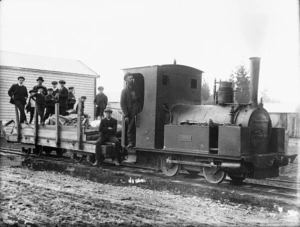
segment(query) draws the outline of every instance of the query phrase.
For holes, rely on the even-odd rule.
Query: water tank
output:
[[[218,92],[218,103],[222,105],[222,104],[229,103],[233,103],[233,93],[232,82],[228,82],[224,81],[222,82],[220,82]]]

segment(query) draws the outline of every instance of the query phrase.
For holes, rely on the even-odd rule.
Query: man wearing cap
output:
[[[128,147],[132,147],[135,146],[135,136],[136,131],[135,120],[136,116],[141,110],[141,102],[139,94],[135,86],[134,81],[133,75],[131,73],[127,73],[124,77],[125,82],[126,80],[126,85],[124,89],[122,90],[120,103],[124,118],[127,131]]]
[[[108,108],[104,110],[105,114],[105,118],[101,120],[100,127],[99,126],[100,136],[96,143],[96,162],[92,165],[96,166],[100,164],[102,156],[101,151],[101,145],[108,141],[114,143],[115,145],[116,153],[117,153],[113,163],[116,165],[120,165],[119,161],[120,155],[121,146],[120,143],[115,135],[117,130],[117,120],[111,117],[112,111],[110,108]]]
[[[48,94],[49,95],[45,96],[46,107],[46,111],[45,115],[43,119],[43,123],[44,122],[48,119],[48,117],[53,115],[55,112],[55,96],[53,94],[53,88],[48,88]]]
[[[65,86],[66,82],[63,80],[59,80],[60,88],[58,92],[56,94],[56,98],[58,98],[59,106],[59,114],[64,116],[68,114],[66,110],[67,110],[67,104],[68,94],[68,90]]]
[[[56,81],[52,81],[51,85],[52,83],[53,95],[54,97],[59,90],[57,86],[58,82]]]
[[[95,115],[97,120],[99,116],[101,120],[104,117],[103,112],[106,108],[108,100],[106,95],[103,93],[104,89],[104,87],[100,86],[98,88],[99,93],[96,96],[94,100],[94,103],[96,107],[96,113]]]
[[[18,109],[20,113],[20,123],[24,123],[28,124],[24,108],[25,108],[27,98],[28,98],[27,88],[23,84],[25,80],[26,79],[22,76],[18,77],[18,83],[12,85],[8,92],[8,94],[11,98],[11,99],[10,103],[15,104]]]
[[[76,104],[76,99],[74,93],[74,87],[69,87],[68,97],[67,102],[67,110],[73,110],[74,108],[75,102]]]
[[[84,113],[84,104],[87,98],[86,96],[81,96],[80,100],[81,102],[81,115],[85,117],[86,118],[90,117],[87,115],[89,114]],[[77,115],[78,113],[78,105],[77,103],[76,110]]]
[[[41,88],[39,87],[43,88],[43,94],[44,96],[47,95],[47,88],[46,87],[42,85],[44,81],[43,78],[44,77],[38,77],[37,82],[39,83],[35,86],[34,86],[32,90],[34,90],[36,93],[38,89],[37,90],[38,87]]]
[[[30,90],[29,93],[30,94],[28,102],[26,106],[26,110],[28,114],[29,111],[30,115],[30,119],[29,124],[31,124],[32,123],[35,111],[35,105],[36,97],[34,96],[36,92],[34,90]]]

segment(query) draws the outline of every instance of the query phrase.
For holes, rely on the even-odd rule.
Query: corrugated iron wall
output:
[[[25,79],[24,85],[27,87],[28,93],[37,83],[36,79],[40,76],[44,77],[45,82],[42,84],[47,87],[52,87],[51,82],[55,80],[58,81],[62,79],[66,81],[66,87],[73,86],[75,87],[75,96],[77,100],[81,96],[86,95],[87,99],[85,103],[85,112],[90,115],[93,120],[94,118],[94,107],[93,103],[95,95],[95,89],[94,91],[95,83],[95,78],[91,76],[85,75],[79,76],[75,76],[72,74],[61,73],[47,71],[43,72],[39,72],[36,70],[12,69],[4,68],[0,68],[0,120],[9,120],[15,118],[15,113],[13,105],[9,103],[10,98],[7,93],[12,84],[17,83],[17,78],[24,75]],[[29,114],[26,116],[29,117]]]
[[[300,114],[298,113],[270,113],[269,112],[273,127],[284,127],[287,131],[290,137],[293,138],[300,138],[300,131],[299,133],[300,125]]]

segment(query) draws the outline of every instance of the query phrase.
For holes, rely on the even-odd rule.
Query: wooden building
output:
[[[266,103],[265,105],[264,103],[264,108],[269,112],[273,127],[284,127],[290,138],[300,138],[300,114],[296,107],[290,104],[272,103]]]
[[[93,103],[96,92],[96,79],[100,77],[99,75],[84,64],[77,60],[61,59],[29,55],[9,52],[1,51],[0,52],[0,120],[4,122],[15,118],[15,111],[13,105],[9,103],[8,91],[12,84],[18,83],[17,77],[22,76],[26,78],[24,84],[27,88],[28,92],[37,84],[37,77],[44,77],[44,83],[42,84],[48,88],[52,87],[51,82],[54,81],[65,80],[67,88],[71,86],[75,86],[75,96],[77,100],[83,95],[87,97],[85,104],[85,109],[84,111],[90,115],[93,120],[94,118],[94,105]],[[27,114],[27,118],[29,121],[29,114]]]

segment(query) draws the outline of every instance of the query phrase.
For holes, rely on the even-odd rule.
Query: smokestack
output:
[[[258,57],[254,57],[250,58],[250,100],[251,106],[252,108],[257,107],[258,107],[258,98],[257,100],[258,92],[259,73],[260,67],[260,58]]]

